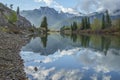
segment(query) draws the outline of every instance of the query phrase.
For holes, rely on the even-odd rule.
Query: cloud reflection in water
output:
[[[53,54],[48,56],[39,55],[39,54],[31,52],[21,52],[21,55],[25,62],[25,70],[27,74],[32,75],[34,79],[41,80],[76,80],[86,79],[97,80],[101,80],[99,79],[106,80],[110,80],[112,77],[112,71],[119,75],[116,79],[120,78],[120,61],[120,56],[118,55],[113,54],[113,49],[109,49],[108,51],[108,55],[106,57],[103,52],[95,51],[90,49],[84,48],[76,48],[72,49],[59,51],[61,50],[59,50]],[[35,71],[34,69],[35,65],[38,69],[38,71]],[[118,50],[117,51],[120,55],[120,50]],[[102,78],[99,78],[99,77],[101,74]],[[100,75],[98,75],[99,73]]]

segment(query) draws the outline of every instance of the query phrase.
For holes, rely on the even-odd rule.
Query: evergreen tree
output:
[[[89,17],[83,17],[82,20],[82,25],[81,30],[90,29],[90,21]]]
[[[90,29],[90,20],[88,16],[87,21],[87,29]]]
[[[84,30],[85,28],[84,18],[82,18],[82,25],[81,30]]]
[[[87,17],[84,18],[85,25],[85,29],[87,29],[88,25],[87,27]]]
[[[17,8],[17,12],[16,10],[17,14],[18,16],[20,11],[19,7],[17,7]]]
[[[111,20],[107,9],[106,12],[106,27],[110,27],[111,25]]]
[[[10,8],[13,9],[13,4],[10,4]]]
[[[102,29],[105,29],[105,17],[103,13],[102,20]]]
[[[73,25],[71,23],[71,31],[73,31]]]
[[[60,29],[61,33],[63,30],[64,32],[65,26],[61,27]]]
[[[48,26],[47,22],[47,18],[45,17],[47,16],[43,17],[43,21],[41,23],[40,27],[45,29],[47,32],[48,29],[47,24]]]
[[[47,46],[47,39],[48,35],[46,34],[44,34],[41,38],[40,36],[42,44],[45,49]]]
[[[120,19],[117,20],[119,31],[120,29]]]
[[[73,22],[73,29],[74,31],[77,30],[77,23],[75,22]]]

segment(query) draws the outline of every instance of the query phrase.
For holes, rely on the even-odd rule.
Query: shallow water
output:
[[[89,36],[81,35],[65,35],[55,34],[51,34],[49,35],[45,35],[40,37],[36,37],[32,38],[30,42],[25,46],[24,45],[21,51],[21,56],[25,63],[24,62],[25,67],[25,71],[30,80],[119,80],[120,78],[120,38],[116,37],[108,36],[103,36],[93,35]],[[35,71],[35,67],[37,67],[37,71]]]

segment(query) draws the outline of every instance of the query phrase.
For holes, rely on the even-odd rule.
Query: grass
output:
[[[96,30],[90,29],[83,30],[77,29],[79,30],[74,31],[71,33],[80,34],[93,34],[106,35],[113,35],[120,36],[120,28],[118,27],[109,27],[111,28],[101,29]],[[62,31],[66,34],[69,34],[72,32],[70,31],[66,30]],[[68,33],[66,33],[66,32],[67,32]]]
[[[107,34],[116,35],[120,35],[120,31],[119,28],[114,28],[112,27],[107,29],[101,30],[90,30],[92,29],[84,30],[79,30],[76,32],[83,33],[96,34]]]
[[[9,29],[4,27],[0,27],[0,31],[3,32],[9,32]]]
[[[22,32],[18,29],[14,28],[3,27],[0,27],[0,31],[3,32],[9,33],[20,34]]]

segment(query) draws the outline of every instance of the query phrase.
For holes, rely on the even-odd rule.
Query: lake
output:
[[[30,79],[28,80],[120,80],[120,37],[110,36],[90,35],[75,35],[77,34],[66,35],[58,33],[50,33],[52,34],[47,34],[40,36],[33,37],[29,43],[22,47],[20,54],[22,58],[24,61],[25,68],[24,68],[28,78]]]

